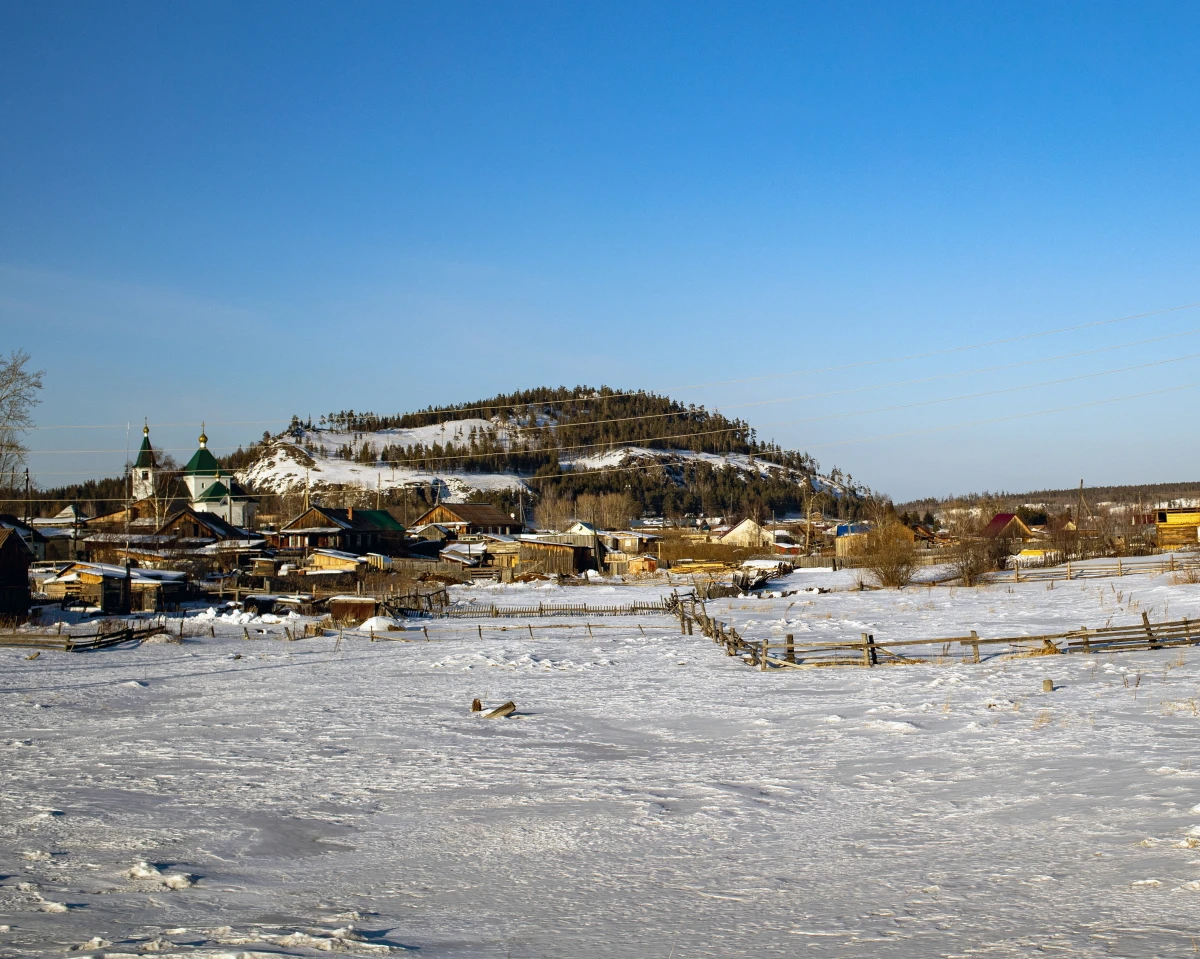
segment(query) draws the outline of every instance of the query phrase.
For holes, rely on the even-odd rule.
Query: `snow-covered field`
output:
[[[211,625],[217,636],[80,655],[0,649],[0,924],[0,955],[242,955],[405,954],[434,957],[945,956],[1193,956],[1200,939],[1200,649],[887,668],[756,672],[660,617],[568,620],[498,621],[431,622],[381,643],[360,635],[285,642],[282,623],[204,615],[188,631]],[[791,631],[829,639],[871,629],[880,640],[920,635],[1004,635],[1200,614],[1200,585],[1172,585],[1165,576],[1060,583],[833,593],[712,601],[709,611],[755,639]],[[570,598],[608,604],[662,593],[662,586],[578,586]],[[486,601],[565,600],[557,586],[461,589]],[[779,585],[849,587],[854,574],[803,570]],[[468,712],[474,696],[490,707],[514,699],[518,714],[493,721]]]

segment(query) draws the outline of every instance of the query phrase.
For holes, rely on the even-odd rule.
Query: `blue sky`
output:
[[[0,17],[0,349],[26,348],[47,372],[41,425],[152,423],[160,445],[188,452],[202,420],[215,447],[237,446],[298,415],[348,408],[389,413],[549,383],[659,389],[745,417],[769,435],[898,498],[974,490],[1200,479],[1200,452],[1179,436],[1200,391],[1188,389],[1035,417],[1024,414],[1200,383],[1200,308],[933,357],[717,386],[707,384],[905,356],[1198,302],[1200,7],[1182,4],[402,4],[210,3],[36,4],[2,1]],[[40,430],[29,438],[42,485],[121,468],[125,430]],[[943,399],[941,403],[848,417],[841,414]],[[944,427],[1008,416],[1022,417],[958,430]],[[813,397],[868,385],[871,392]]]

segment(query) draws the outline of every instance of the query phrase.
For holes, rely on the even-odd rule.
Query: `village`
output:
[[[355,625],[385,611],[398,616],[428,609],[431,596],[449,584],[543,582],[586,585],[604,581],[717,582],[766,585],[765,571],[796,568],[873,569],[881,547],[903,550],[912,569],[944,566],[943,583],[1016,569],[1046,568],[1099,557],[1141,556],[1200,548],[1200,509],[1187,507],[1095,514],[1080,490],[1076,523],[1069,513],[1055,521],[1033,514],[1028,522],[1017,513],[972,514],[965,533],[959,516],[913,518],[890,511],[876,520],[842,521],[813,512],[785,521],[689,517],[672,526],[658,517],[643,517],[635,528],[610,530],[578,518],[559,529],[536,528],[529,510],[523,517],[480,502],[439,502],[405,527],[397,509],[323,505],[318,499],[346,500],[338,491],[306,496],[298,516],[276,516],[261,509],[262,500],[218,464],[202,431],[194,454],[172,483],[164,483],[147,425],[137,457],[128,468],[129,502],[121,509],[89,518],[73,503],[52,516],[0,514],[0,615],[23,617],[49,603],[105,615],[179,610],[184,604],[228,599],[258,610],[327,611],[338,625]],[[975,556],[975,568],[963,571],[963,553]],[[876,582],[867,574],[862,585],[907,585],[903,582]]]
[[[1197,173],[1200,5],[470,2],[0,3],[0,902],[0,959],[1020,959],[1200,957],[1200,459],[1184,428],[1200,391]]]

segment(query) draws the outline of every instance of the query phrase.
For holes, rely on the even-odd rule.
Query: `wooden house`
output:
[[[662,537],[658,535],[636,531],[603,531],[598,534],[604,546],[612,550],[617,550],[630,555],[638,555],[655,552]]]
[[[1157,543],[1160,548],[1167,548],[1183,546],[1194,546],[1200,543],[1200,508],[1167,508],[1156,511],[1155,524]]]
[[[452,531],[458,536],[488,534],[518,535],[524,531],[524,523],[488,504],[453,504],[443,503],[435,506],[417,519],[413,526],[435,524]]]
[[[597,535],[600,546],[600,559],[607,574],[614,575],[638,574],[652,572],[658,569],[658,558],[652,552],[662,537],[657,535],[636,531],[600,531]]]
[[[34,559],[34,555],[23,539],[15,529],[5,527],[0,529],[0,615],[11,616],[22,616],[28,613],[30,601],[29,568]]]
[[[352,508],[343,509],[314,505],[279,530],[278,537],[280,547],[304,550],[329,549],[358,554],[372,552],[390,555],[401,553],[404,545],[404,527],[386,511]]]
[[[752,519],[746,518],[720,537],[719,542],[725,545],[747,548],[763,548],[774,549],[775,539],[771,532]]]
[[[1018,539],[1025,543],[1035,538],[1031,529],[1014,513],[997,513],[980,534],[985,538],[1003,540],[1014,540]]]
[[[21,538],[36,561],[44,561],[51,557],[47,557],[47,537],[38,529],[30,523],[23,521],[14,515],[6,513],[0,513],[0,529],[11,529]]]
[[[214,513],[196,510],[191,507],[186,507],[172,514],[156,531],[158,535],[169,536],[176,545],[183,547],[191,545],[199,546],[221,541],[239,541],[247,538],[247,532],[233,525]]]
[[[179,498],[163,499],[151,497],[133,501],[127,507],[105,514],[98,515],[87,521],[87,528],[92,531],[113,532],[153,533],[161,524],[164,517],[176,511],[186,504]]]

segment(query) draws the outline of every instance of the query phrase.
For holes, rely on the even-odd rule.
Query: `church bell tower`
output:
[[[137,457],[132,468],[132,496],[134,501],[146,499],[155,495],[157,483],[157,466],[154,452],[149,439],[149,429],[148,424],[143,427],[143,440]]]

